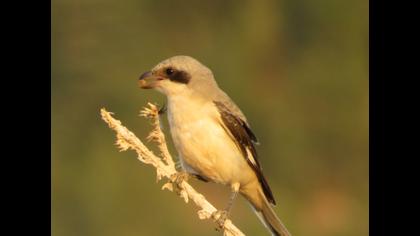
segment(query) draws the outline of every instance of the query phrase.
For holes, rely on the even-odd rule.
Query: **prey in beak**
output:
[[[151,71],[147,71],[141,75],[138,82],[139,86],[143,89],[150,89],[154,88],[158,85],[159,81],[163,80],[164,78],[160,77],[162,76],[154,75]]]

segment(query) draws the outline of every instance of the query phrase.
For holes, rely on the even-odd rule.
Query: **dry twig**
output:
[[[158,157],[151,151],[130,131],[122,125],[120,121],[113,118],[111,113],[102,108],[101,113],[102,118],[116,133],[117,139],[116,144],[122,152],[130,149],[136,151],[139,160],[144,163],[149,164],[155,167],[157,172],[157,181],[161,180],[163,176],[170,180],[162,186],[162,190],[167,189],[173,191],[173,185],[174,179],[177,173],[173,160],[167,148],[165,137],[160,127],[160,124],[158,110],[156,106],[148,102],[148,107],[146,107],[142,110],[140,115],[149,118],[152,122],[153,129],[147,138],[156,142],[159,148],[161,158]],[[179,185],[180,190],[179,194],[187,204],[190,198],[201,209],[197,212],[200,219],[211,219],[215,222],[217,222],[218,217],[216,213],[217,209],[212,204],[207,201],[203,195],[199,193],[190,185],[186,181],[182,181]],[[228,218],[223,225],[223,234],[226,236],[245,236]]]

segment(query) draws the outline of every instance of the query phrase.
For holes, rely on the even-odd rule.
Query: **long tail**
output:
[[[267,200],[263,192],[263,191],[258,182],[257,183],[251,184],[247,186],[241,190],[242,195],[249,201],[254,211],[258,217],[265,226],[273,235],[278,236],[291,236],[291,235],[282,222],[277,216],[270,204]]]

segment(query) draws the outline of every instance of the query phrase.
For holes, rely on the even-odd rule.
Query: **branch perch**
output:
[[[102,118],[108,125],[112,129],[116,132],[117,139],[116,144],[119,147],[120,151],[125,151],[129,149],[133,150],[137,153],[137,157],[141,162],[155,166],[157,173],[157,181],[161,180],[165,176],[169,181],[162,186],[162,190],[167,189],[173,192],[173,185],[175,177],[177,173],[174,162],[167,148],[165,137],[160,127],[159,112],[157,106],[156,106],[148,102],[148,107],[146,107],[141,111],[140,116],[143,116],[151,120],[153,128],[147,139],[156,142],[160,151],[160,158],[145,146],[142,141],[135,136],[132,132],[122,125],[120,121],[113,118],[112,115],[114,113],[109,112],[104,108],[101,109],[101,114]],[[198,217],[203,220],[206,219],[210,219],[217,223],[219,216],[216,215],[217,210],[212,204],[207,201],[203,195],[199,193],[189,184],[185,181],[182,181],[179,185],[180,190],[179,194],[187,204],[190,198],[200,209],[198,212]],[[224,236],[245,236],[228,218],[222,227]]]

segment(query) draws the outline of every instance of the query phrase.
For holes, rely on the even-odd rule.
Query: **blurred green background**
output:
[[[101,107],[107,108],[143,141],[152,127],[137,113],[148,101],[165,104],[164,96],[152,90],[141,90],[136,86],[139,75],[164,59],[181,54],[193,56],[212,69],[221,88],[229,94],[247,116],[261,144],[257,147],[263,168],[278,202],[275,210],[294,235],[329,236],[368,235],[368,1],[311,0],[207,1],[167,1],[52,0],[52,232],[53,236],[178,235],[222,235],[215,231],[213,222],[199,220],[196,213],[197,209],[192,203],[186,204],[172,193],[160,190],[162,183],[155,184],[155,169],[140,163],[133,152],[119,152],[114,145],[115,135],[100,118],[99,111]],[[248,235],[269,235],[241,196],[234,205],[232,216],[234,223]],[[227,187],[191,180],[192,184],[220,209],[226,205],[229,194]],[[171,143],[171,152],[176,155]]]

